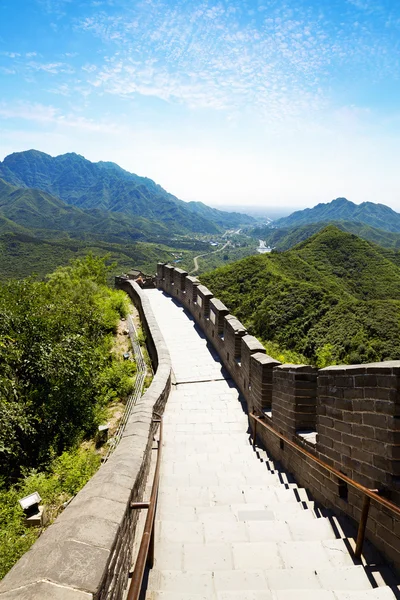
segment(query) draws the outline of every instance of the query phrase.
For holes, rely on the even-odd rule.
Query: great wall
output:
[[[156,376],[148,390],[133,409],[120,444],[109,459],[57,519],[0,583],[0,600],[54,599],[58,600],[121,599],[126,598],[138,512],[131,508],[133,502],[143,502],[157,424],[153,415],[166,409],[165,456],[162,469],[155,566],[149,580],[148,600],[199,600],[206,598],[253,600],[285,600],[303,598],[323,600],[400,598],[400,361],[322,368],[300,365],[282,365],[267,355],[264,348],[211,292],[185,271],[166,264],[158,264],[155,290],[144,290],[126,277],[116,278],[116,285],[130,295],[140,312]],[[356,556],[357,526],[366,514],[366,545],[362,557]]]

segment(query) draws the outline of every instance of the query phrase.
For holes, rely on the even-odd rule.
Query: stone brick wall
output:
[[[396,488],[400,480],[400,365],[399,361],[363,365],[331,367],[320,370],[318,378],[318,437],[317,450],[326,454],[331,460],[334,466],[367,487],[391,490],[396,497]]]
[[[170,391],[171,379],[171,365],[168,351],[146,298],[137,284],[121,279],[120,287],[129,293],[142,315],[152,349],[153,361],[158,367],[151,386],[133,408],[121,441],[111,456],[54,522],[11,570],[0,583],[0,600],[35,600],[48,598],[54,600],[122,600],[122,590],[127,586],[131,554],[138,513],[129,508],[130,502],[142,500],[150,461],[152,443],[156,425],[152,421],[154,411],[162,412]]]
[[[253,407],[254,412],[259,415],[263,415],[266,411],[270,411],[272,406],[272,391],[273,371],[274,367],[280,366],[279,362],[265,354],[261,353],[256,353],[251,356],[250,365],[250,392],[248,400],[249,407]]]
[[[279,432],[284,434],[291,438],[295,436],[298,431],[310,429],[315,431],[316,425],[316,406],[317,384],[317,368],[303,365],[285,365],[275,368],[273,372],[272,395],[272,421]]]
[[[322,370],[303,365],[282,365],[267,355],[264,348],[228,310],[219,299],[208,296],[209,312],[204,302],[197,303],[200,283],[196,278],[181,276],[186,286],[182,301],[218,353],[224,366],[242,393],[250,412],[265,416],[272,427],[308,449],[314,455],[367,487],[380,489],[391,501],[400,504],[400,361],[366,365],[330,367]],[[264,428],[258,427],[257,434],[268,449],[319,502],[359,521],[363,498],[359,491],[342,485],[336,477]],[[400,569],[400,520],[372,500],[367,535],[395,566]],[[157,282],[158,287],[168,292],[168,266],[159,263]],[[315,429],[317,444],[306,442],[297,434],[304,429]]]

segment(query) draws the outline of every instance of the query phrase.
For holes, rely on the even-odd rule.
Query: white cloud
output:
[[[111,15],[104,11],[83,19],[79,25],[80,29],[101,39],[109,53],[89,81],[96,89],[125,97],[139,95],[156,97],[168,102],[181,103],[191,107],[208,107],[227,110],[231,114],[239,110],[256,110],[268,122],[325,108],[330,91],[330,75],[334,76],[344,68],[354,65],[360,73],[371,68],[371,61],[379,65],[380,76],[393,70],[393,55],[388,56],[386,47],[379,44],[364,22],[336,24],[328,20],[322,9],[305,8],[301,3],[288,3],[284,0],[278,5],[271,0],[266,0],[255,16],[247,13],[253,9],[236,0],[228,5],[217,2],[169,2],[165,0],[154,0],[150,3]],[[372,0],[350,0],[366,7]],[[375,47],[371,53],[371,41]],[[364,59],[369,56],[368,65]]]
[[[106,134],[119,134],[124,130],[114,123],[89,119],[74,113],[64,113],[59,109],[53,106],[45,105],[39,103],[19,102],[15,104],[0,103],[0,117],[4,119],[21,119],[34,123],[52,125],[63,128],[78,129],[82,131],[93,132],[98,132]]]
[[[12,59],[17,58],[21,56],[21,54],[16,52],[11,52],[3,51],[5,52],[0,52],[0,56],[4,56]]]
[[[74,69],[69,65],[65,63],[59,62],[52,62],[42,63],[31,61],[26,64],[26,67],[32,71],[37,71],[35,72],[43,71],[48,73],[53,74],[65,73],[70,74],[74,73]]]
[[[8,68],[6,67],[0,66],[0,73],[4,75],[16,74],[16,70],[12,68]]]

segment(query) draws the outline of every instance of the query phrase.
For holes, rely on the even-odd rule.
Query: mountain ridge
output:
[[[342,197],[334,200],[328,203],[320,203],[314,207],[296,211],[287,217],[280,218],[273,223],[273,227],[279,228],[286,227],[291,227],[297,225],[305,225],[318,222],[339,221],[357,221],[387,231],[396,232],[400,232],[400,214],[389,207],[380,203],[364,202],[358,205]]]
[[[239,213],[226,213],[210,207],[202,203],[186,203],[165,190],[153,180],[128,172],[115,163],[104,161],[94,163],[75,153],[68,153],[53,157],[37,150],[29,150],[8,155],[0,164],[0,176],[7,182],[20,187],[37,188],[59,198],[68,204],[84,209],[98,209],[115,213],[121,213],[161,223],[176,231],[180,230],[197,233],[218,233],[222,228],[236,227],[242,224],[251,224],[255,222],[253,218]]]

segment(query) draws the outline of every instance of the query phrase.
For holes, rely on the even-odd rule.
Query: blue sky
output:
[[[35,148],[53,155],[74,151],[91,160],[111,160],[140,175],[147,175],[184,200],[200,200],[206,203],[302,207],[344,196],[358,203],[366,200],[385,203],[400,211],[399,161],[400,151],[400,4],[394,0],[251,0],[245,1],[135,0],[0,0],[0,159],[12,152]]]

